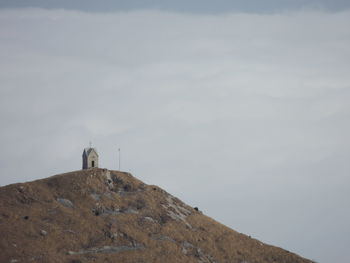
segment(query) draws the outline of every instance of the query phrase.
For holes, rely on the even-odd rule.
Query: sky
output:
[[[0,8],[13,8],[34,7],[54,9],[54,8],[76,10],[91,12],[103,12],[130,11],[144,9],[154,9],[173,12],[177,12],[217,14],[235,12],[272,13],[280,11],[287,11],[305,9],[320,9],[333,12],[342,11],[350,8],[350,2],[347,0],[292,0],[251,0],[247,1],[241,0],[179,0],[175,1],[171,0],[100,0],[99,1],[93,0],[24,0],[1,0],[0,4]]]
[[[282,247],[320,263],[333,262],[349,262],[350,223],[350,143],[348,138],[350,131],[350,5],[348,1],[264,1],[264,6],[258,1],[197,1],[59,1],[2,1],[0,5],[0,118],[1,122],[0,185],[29,181],[80,169],[82,151],[90,142],[99,152],[101,168],[118,169],[118,148],[121,148],[121,170],[130,172],[145,183],[158,185],[190,205],[199,207],[205,214],[234,229],[267,243]]]

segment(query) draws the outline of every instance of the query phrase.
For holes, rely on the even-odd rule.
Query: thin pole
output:
[[[120,148],[118,148],[119,158],[119,172],[121,168],[121,153]]]

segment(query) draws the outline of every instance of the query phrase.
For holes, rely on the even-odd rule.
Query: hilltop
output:
[[[204,215],[196,208],[192,208],[157,186],[147,185],[127,173],[96,168],[57,175],[44,179],[31,182],[14,184],[0,188],[0,262],[8,263],[23,262],[62,262],[73,263],[96,262],[151,263],[175,262],[212,263],[310,263],[313,262],[280,248],[268,245],[233,230]]]

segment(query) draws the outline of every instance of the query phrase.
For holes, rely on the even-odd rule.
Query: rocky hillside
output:
[[[80,263],[84,262],[163,263],[179,262],[208,263],[263,263],[267,262],[300,263],[312,262],[288,251],[268,245],[226,227],[201,213],[198,209],[190,207],[158,187],[145,184],[126,173],[97,168],[63,174],[32,182],[9,185],[0,188],[0,263],[31,262],[55,262]]]

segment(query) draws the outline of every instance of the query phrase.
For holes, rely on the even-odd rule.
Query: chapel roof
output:
[[[86,154],[88,156],[93,150],[95,152],[98,157],[97,149],[96,151],[96,149],[91,147],[86,147],[88,148],[84,148],[84,150],[83,154]]]

